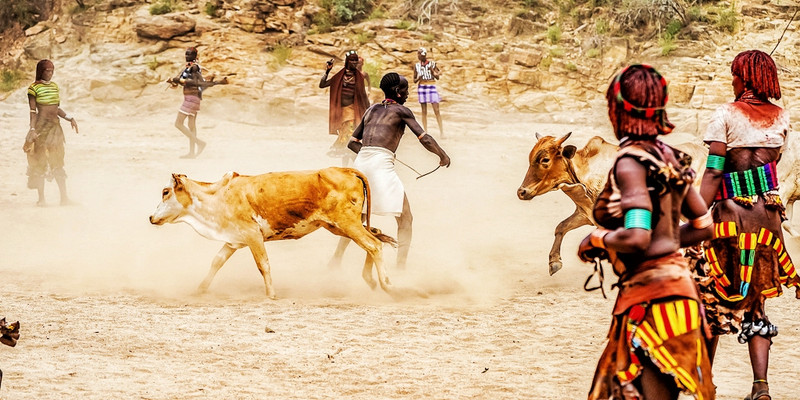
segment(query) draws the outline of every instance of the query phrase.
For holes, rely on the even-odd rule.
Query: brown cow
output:
[[[300,238],[322,227],[337,235],[351,239],[368,253],[361,276],[373,290],[377,286],[372,274],[372,265],[374,261],[381,288],[392,296],[397,295],[385,272],[381,242],[396,244],[393,239],[373,228],[362,224],[361,215],[365,205],[369,216],[369,187],[365,177],[356,169],[331,167],[319,171],[299,172],[280,172],[251,176],[240,175],[234,172],[226,174],[220,181],[213,183],[200,182],[189,179],[184,175],[173,174],[170,184],[163,189],[161,202],[150,218],[151,223],[156,225],[185,222],[204,238],[226,242],[213,260],[208,274],[199,287],[200,291],[206,291],[217,272],[236,250],[246,246],[250,248],[257,266],[263,277],[267,296],[274,299],[275,293],[272,283],[268,258],[264,245],[265,241]]]
[[[602,189],[618,147],[597,136],[591,138],[582,150],[573,145],[562,146],[569,137],[571,132],[560,138],[535,134],[538,141],[529,154],[529,167],[517,194],[521,200],[527,200],[560,188],[576,205],[575,211],[568,217],[559,223],[555,230],[555,238],[549,256],[549,272],[551,276],[562,268],[560,249],[563,237],[568,232],[585,225],[593,225],[592,210],[595,201]]]
[[[562,145],[570,137],[571,132],[560,138],[549,136],[542,136],[536,133],[537,141],[529,155],[529,167],[517,194],[521,200],[528,200],[548,192],[560,189],[575,203],[576,208],[572,215],[559,223],[555,230],[555,238],[549,256],[549,271],[551,276],[562,268],[560,250],[563,237],[567,232],[586,225],[594,225],[592,211],[596,198],[602,190],[619,146],[610,143],[598,136],[591,138],[582,150],[573,145]],[[675,146],[693,157],[692,165],[701,177],[707,151],[703,145],[692,143],[686,143]],[[699,185],[701,179],[697,179],[695,183]]]

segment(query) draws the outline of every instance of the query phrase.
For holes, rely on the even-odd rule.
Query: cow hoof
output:
[[[549,272],[550,276],[554,275],[557,272],[562,268],[562,263],[559,261],[554,261],[549,264]]]

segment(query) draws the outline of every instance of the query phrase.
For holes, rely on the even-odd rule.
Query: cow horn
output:
[[[536,135],[537,140],[541,140],[542,136],[537,132],[535,132],[535,137]]]
[[[557,141],[557,145],[560,146],[569,138],[572,133],[573,132],[569,132],[566,134],[561,138]]]

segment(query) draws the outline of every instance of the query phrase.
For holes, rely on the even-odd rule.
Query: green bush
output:
[[[564,56],[565,54],[565,50],[557,46],[552,48],[549,51],[549,55],[554,58],[559,58]]]
[[[590,48],[586,53],[586,57],[589,58],[595,58],[599,56],[601,52],[599,49],[595,48]]]
[[[666,56],[670,54],[674,50],[677,48],[674,37],[665,34],[659,38],[658,43],[661,48],[661,55]]]
[[[569,71],[573,72],[577,71],[577,67],[574,63],[570,62],[567,62],[565,66],[565,68]]]
[[[153,56],[153,59],[149,61],[146,62],[146,64],[150,70],[155,70],[159,65],[160,64],[156,56]]]
[[[381,77],[382,66],[379,61],[365,61],[362,71],[370,76],[370,85],[373,87],[378,88],[382,75]]]
[[[24,74],[22,71],[14,69],[3,69],[0,73],[0,91],[4,92],[8,92],[13,90],[19,87],[21,82],[24,78]]]
[[[550,55],[546,55],[548,56],[543,57],[539,64],[539,68],[543,70],[548,70],[552,63],[552,58]]]
[[[504,49],[504,45],[501,43],[495,43],[491,45],[491,50],[496,53],[502,52]]]
[[[379,19],[384,19],[386,14],[385,10],[379,7],[375,8],[374,8],[370,14],[370,15],[366,18],[370,20]]]
[[[314,27],[309,30],[309,34],[323,33],[327,33],[332,31],[333,23],[329,13],[321,12],[315,14],[312,19]]]
[[[413,26],[412,22],[411,22],[407,20],[401,20],[396,23],[395,27],[398,29],[407,30],[412,30],[412,26]]]
[[[149,11],[151,15],[160,15],[169,13],[175,10],[176,7],[173,0],[158,0],[149,6]]]
[[[357,33],[356,33],[354,37],[354,41],[358,42],[359,44],[363,44],[367,43],[373,39],[374,39],[376,35],[374,32],[370,31],[361,31]]]
[[[208,16],[215,17],[217,12],[219,9],[218,3],[217,3],[213,1],[209,1],[205,3],[204,11]]]
[[[274,58],[277,65],[281,66],[286,65],[287,61],[292,53],[292,48],[281,44],[277,44],[273,49],[271,53]]]
[[[664,35],[669,36],[673,38],[677,37],[677,35],[683,27],[683,22],[677,19],[672,19],[667,25],[665,29]]]
[[[39,20],[41,14],[34,1],[28,0],[3,0],[3,3],[0,7],[0,32],[2,32],[14,22],[19,23],[24,30],[36,24]]]
[[[433,42],[435,39],[435,35],[432,33],[425,33],[422,38],[424,40],[428,42]]]
[[[607,34],[610,30],[610,25],[608,20],[604,18],[600,18],[595,21],[595,32],[599,35],[603,35]]]
[[[553,25],[548,28],[546,35],[548,40],[551,44],[557,44],[561,39],[561,35],[562,33],[560,27],[557,25]]]
[[[320,0],[320,6],[329,12],[332,19],[333,24],[340,25],[350,22],[354,22],[362,19],[371,14],[373,4],[373,0]]]
[[[726,31],[730,33],[735,33],[737,30],[739,21],[735,9],[733,7],[726,9],[720,11],[718,18],[716,22],[716,26],[720,29]]]

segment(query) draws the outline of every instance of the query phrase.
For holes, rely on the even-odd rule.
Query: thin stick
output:
[[[418,180],[423,177],[428,175],[431,174],[437,170],[442,166],[440,165],[438,166],[432,170],[424,174],[419,175],[416,179]]]
[[[773,49],[769,54],[771,56],[777,48],[781,41],[784,36],[785,33],[788,29],[790,25],[793,21],[798,12],[798,10],[796,10],[786,27],[784,29],[778,41]]]
[[[409,165],[397,158],[394,159],[403,165],[410,169],[418,175],[421,175],[418,171]]]

